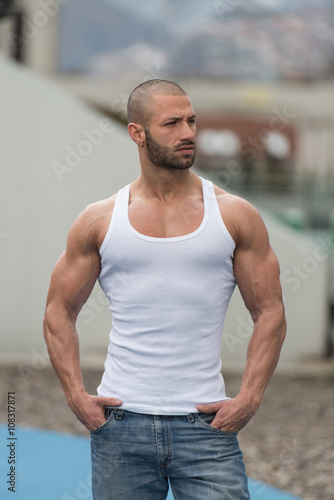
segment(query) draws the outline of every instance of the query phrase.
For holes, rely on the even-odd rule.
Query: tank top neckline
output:
[[[192,232],[184,235],[171,237],[154,237],[142,234],[134,228],[131,224],[129,217],[129,204],[130,188],[131,184],[128,184],[124,189],[124,201],[123,206],[126,225],[131,232],[138,237],[147,241],[165,243],[180,241],[189,239],[196,236],[203,230],[207,223],[209,215],[209,206],[208,195],[206,191],[206,183],[210,182],[206,180],[200,177],[202,184],[202,194],[204,202],[204,213],[202,221],[198,228]]]

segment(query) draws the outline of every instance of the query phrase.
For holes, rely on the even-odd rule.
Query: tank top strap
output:
[[[117,194],[111,219],[107,233],[104,239],[99,251],[100,255],[102,255],[108,243],[117,221],[121,218],[123,219],[125,214],[125,210],[127,210],[128,198],[129,184],[119,190]]]
[[[129,201],[130,191],[130,184],[129,184],[125,186],[120,190],[118,195],[119,197],[118,218],[123,225],[125,221],[126,221],[128,212]]]
[[[200,178],[202,182],[203,193],[204,203],[206,207],[213,204],[215,202],[216,198],[214,187],[213,183],[209,180],[208,180],[201,177]]]
[[[215,219],[223,233],[227,239],[234,250],[235,248],[235,243],[224,222],[219,206],[214,187],[214,184],[210,181],[206,179],[202,179],[203,185],[203,189],[204,199],[207,207],[211,208],[207,210],[210,214],[210,220]]]

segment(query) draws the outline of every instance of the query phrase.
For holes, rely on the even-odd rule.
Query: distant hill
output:
[[[162,74],[176,74],[180,76],[213,76],[230,79],[291,80],[311,80],[334,78],[334,0],[253,0],[234,2],[227,0],[150,0],[140,3],[133,0],[72,0],[62,8],[62,14],[59,68],[65,71],[81,71],[102,76],[111,76],[139,69],[142,65],[158,67]]]
[[[106,52],[116,52],[140,42],[166,48],[170,43],[170,36],[163,23],[158,22],[154,24],[138,18],[136,14],[138,4],[134,10],[127,10],[121,7],[117,2],[113,3],[100,0],[72,0],[62,7],[60,39],[59,68],[64,71],[83,71],[87,70],[92,59]]]
[[[334,75],[334,8],[321,10],[305,9],[288,15],[273,13],[250,18],[236,16],[222,23],[213,23],[209,26],[196,30],[193,35],[181,41],[170,54],[168,61],[168,66],[173,73],[178,75],[195,76],[208,75],[230,79],[314,81],[320,79],[332,79]]]

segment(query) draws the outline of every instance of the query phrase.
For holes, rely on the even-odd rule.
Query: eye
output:
[[[172,122],[168,122],[164,125],[169,126],[177,124],[176,123],[176,121],[170,121]]]

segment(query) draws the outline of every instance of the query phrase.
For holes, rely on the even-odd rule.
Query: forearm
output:
[[[75,397],[84,391],[84,384],[80,364],[79,346],[78,337],[75,327],[75,317],[70,317],[66,310],[59,309],[49,306],[46,311],[43,324],[44,332],[44,336],[47,346],[51,363],[59,379],[67,400],[70,405]]]
[[[104,398],[87,394],[85,390],[80,364],[78,336],[75,327],[75,321],[76,317],[70,315],[62,309],[56,309],[51,306],[47,308],[43,324],[45,341],[46,341],[51,362],[59,379],[68,403],[70,407],[80,422],[90,430],[94,430],[105,422],[104,410],[105,406],[120,406],[122,401],[112,398]]]
[[[259,408],[265,390],[278,362],[280,352],[285,336],[286,324],[284,314],[283,307],[275,307],[275,311],[266,312],[260,315],[256,321],[253,333],[248,347],[247,362],[242,380],[240,392],[235,398],[214,404],[202,405],[197,406],[198,410],[208,413],[217,413],[211,425],[220,429],[233,432],[238,432],[249,422]]]
[[[256,320],[254,330],[248,346],[247,357],[247,361],[241,385],[239,396],[248,400],[255,410],[260,406],[265,390],[273,374],[278,362],[283,342],[285,338],[286,330],[286,323],[283,305],[277,305],[276,307],[259,315],[258,319]]]

